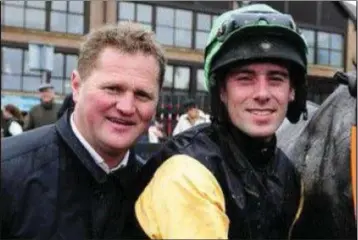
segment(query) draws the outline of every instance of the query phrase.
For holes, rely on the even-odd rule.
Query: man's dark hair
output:
[[[186,100],[183,104],[183,107],[185,112],[189,110],[191,108],[192,108],[196,107],[196,103],[194,99],[190,99]]]

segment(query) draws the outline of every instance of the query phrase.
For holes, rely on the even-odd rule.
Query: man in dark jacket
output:
[[[31,108],[28,114],[25,119],[25,123],[24,128],[25,131],[37,128],[46,125],[55,123],[57,119],[57,114],[59,110],[61,105],[55,102],[55,94],[53,84],[45,83],[40,85],[39,89],[40,99],[41,103]]]
[[[180,134],[167,142],[161,151],[148,161],[138,175],[138,188],[133,196],[136,201],[133,222],[143,234],[137,236],[155,239],[285,239],[290,238],[303,206],[302,186],[293,165],[281,150],[276,147],[275,132],[286,117],[293,123],[298,121],[302,112],[306,112],[306,83],[305,76],[307,68],[306,44],[290,15],[283,14],[264,4],[257,4],[226,12],[217,19],[210,33],[208,44],[205,50],[204,70],[208,88],[211,94],[212,123],[195,127],[191,130]]]
[[[142,162],[135,154],[132,147],[136,140],[146,129],[155,113],[164,74],[165,62],[164,53],[151,32],[143,29],[141,25],[127,22],[114,26],[107,26],[90,32],[80,49],[77,71],[73,71],[71,79],[75,108],[66,112],[55,124],[42,127],[2,141],[0,218],[1,238],[44,239],[120,239],[127,229],[124,228],[129,204],[127,194],[128,189]]]

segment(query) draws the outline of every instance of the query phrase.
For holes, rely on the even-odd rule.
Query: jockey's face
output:
[[[272,136],[284,120],[287,111],[288,103],[294,99],[294,92],[291,87],[288,69],[280,65],[271,63],[253,63],[246,65],[242,65],[239,67],[231,69],[227,75],[225,81],[226,83],[221,90],[220,96],[221,100],[226,106],[231,122],[238,128],[250,136],[264,138]]]

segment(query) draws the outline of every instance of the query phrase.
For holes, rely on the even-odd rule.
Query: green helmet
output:
[[[289,104],[287,118],[293,123],[298,121],[302,112],[306,114],[306,102],[307,88],[306,84],[307,62],[307,44],[300,32],[291,16],[278,11],[265,4],[254,4],[226,12],[218,17],[215,21],[210,33],[206,48],[205,48],[204,71],[206,83],[206,87],[210,92],[220,79],[215,78],[216,73],[235,63],[252,61],[273,60],[288,62],[290,66],[290,71],[294,72],[293,86],[296,92],[294,101]]]

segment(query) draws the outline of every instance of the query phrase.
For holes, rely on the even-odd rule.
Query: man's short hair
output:
[[[158,62],[160,72],[159,73],[159,83],[161,88],[164,79],[166,60],[164,50],[156,40],[153,32],[145,29],[143,25],[137,23],[126,21],[127,22],[122,22],[115,25],[106,25],[97,29],[95,29],[85,36],[85,41],[80,45],[78,64],[77,69],[82,79],[86,79],[90,75],[92,70],[96,67],[98,57],[104,48],[108,47],[112,47],[119,50],[124,53],[131,54],[138,53],[142,53],[145,55],[153,56]]]
[[[191,99],[186,99],[188,100],[184,101],[183,105],[184,111],[187,111],[192,108],[196,108],[197,106],[195,100],[190,98]]]

